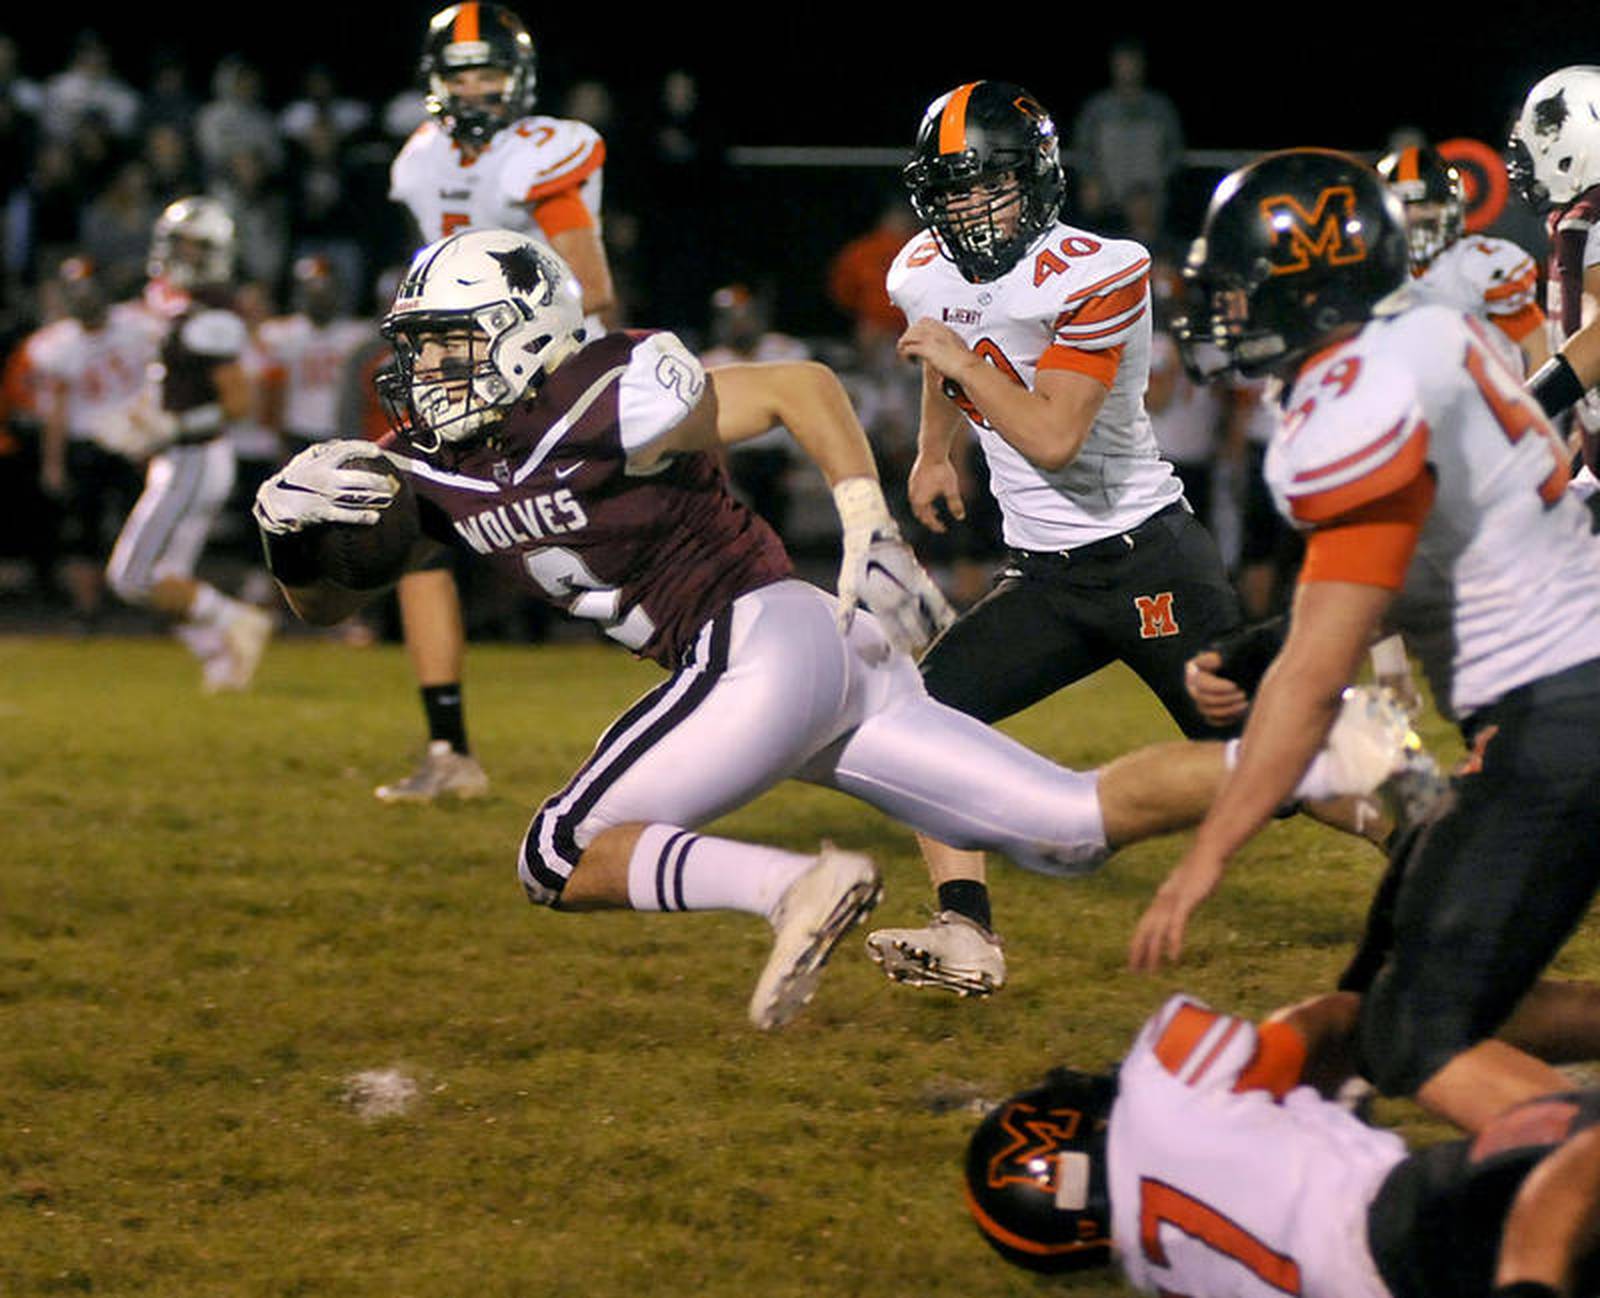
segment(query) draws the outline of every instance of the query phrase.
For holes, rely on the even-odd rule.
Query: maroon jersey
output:
[[[237,360],[249,339],[242,319],[230,309],[217,303],[222,299],[196,295],[173,320],[162,343],[160,355],[162,408],[181,417],[214,405],[220,400],[214,374],[221,365]],[[220,408],[213,419],[195,421],[195,432],[180,439],[186,441],[208,440],[224,432]]]
[[[1600,220],[1600,187],[1591,187],[1565,206],[1551,213],[1546,219],[1550,239],[1546,282],[1547,314],[1556,326],[1554,343],[1558,349],[1582,327],[1582,287],[1592,229]],[[1600,471],[1600,435],[1583,426],[1583,458],[1592,471]]]
[[[673,666],[704,623],[739,595],[790,576],[793,567],[775,531],[731,494],[719,459],[708,452],[673,455],[648,472],[629,472],[628,456],[675,428],[699,400],[707,378],[695,359],[672,334],[614,333],[583,347],[556,370],[535,396],[516,405],[490,433],[427,453],[405,434],[391,434],[381,443],[397,455],[421,502],[425,530],[437,539],[469,548],[509,579],[575,616],[594,619],[613,637],[640,655]]]

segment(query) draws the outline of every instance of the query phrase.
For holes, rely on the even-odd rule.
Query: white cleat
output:
[[[469,754],[456,752],[447,740],[435,740],[430,743],[418,768],[409,776],[394,783],[378,786],[374,792],[379,800],[390,803],[422,803],[444,798],[467,800],[487,796],[489,789],[489,778],[477,760]]]
[[[268,612],[252,607],[245,607],[222,627],[222,643],[220,651],[206,658],[203,665],[203,689],[208,693],[245,690],[251,684],[267,646],[276,628],[276,619]]]
[[[1337,796],[1363,796],[1373,793],[1403,766],[1408,752],[1420,749],[1420,741],[1412,728],[1410,716],[1396,695],[1386,688],[1370,686],[1347,687],[1342,693],[1340,711],[1330,730],[1324,746]]]
[[[883,891],[877,867],[864,855],[842,851],[825,843],[814,864],[787,888],[770,918],[774,931],[773,947],[749,1002],[749,1019],[755,1027],[767,1031],[785,1025],[811,1000],[819,984],[824,965],[842,938],[876,905]]]
[[[941,988],[962,996],[988,996],[1006,984],[1006,966],[1002,941],[996,934],[958,912],[942,911],[925,928],[877,929],[866,938],[867,952],[891,980],[912,986]]]

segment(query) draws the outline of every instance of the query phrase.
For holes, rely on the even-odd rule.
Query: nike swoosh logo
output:
[[[570,465],[555,470],[555,477],[559,480],[564,480],[583,466],[588,461],[584,460],[580,460]]]

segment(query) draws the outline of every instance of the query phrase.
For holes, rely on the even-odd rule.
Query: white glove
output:
[[[178,417],[162,408],[152,400],[143,396],[130,405],[123,419],[106,419],[99,430],[96,440],[102,447],[131,461],[138,462],[145,460],[165,449],[177,440],[179,430]]]
[[[362,469],[341,467],[347,459],[383,454],[370,442],[347,439],[319,443],[300,452],[259,487],[252,513],[262,530],[275,535],[288,535],[313,524],[334,522],[370,525],[377,523],[381,510],[393,500],[399,489],[398,474],[383,474]]]
[[[869,477],[843,479],[833,489],[843,528],[843,554],[837,586],[839,628],[842,634],[848,630],[858,605],[873,613],[893,647],[913,655],[921,651],[940,631],[956,619],[954,611],[903,540],[888,510],[877,482]]]

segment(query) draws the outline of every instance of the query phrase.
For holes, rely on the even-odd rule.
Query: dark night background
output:
[[[1288,145],[1320,144],[1377,154],[1396,127],[1416,127],[1433,139],[1467,136],[1498,146],[1527,86],[1557,65],[1600,59],[1594,5],[1547,5],[1533,15],[1476,16],[1457,6],[1415,9],[1385,20],[1381,5],[1189,6],[1176,18],[1150,8],[1131,21],[1111,7],[991,5],[958,8],[810,5],[742,7],[518,7],[539,48],[541,111],[561,114],[568,89],[585,78],[606,85],[616,112],[608,128],[607,198],[650,233],[651,258],[679,261],[666,290],[642,298],[655,323],[683,324],[705,285],[746,278],[771,286],[782,323],[803,331],[838,326],[816,286],[829,252],[865,226],[897,187],[892,155],[868,165],[773,167],[727,151],[786,145],[905,150],[927,100],[962,81],[989,76],[1024,83],[1052,109],[1065,139],[1082,102],[1106,83],[1108,47],[1118,37],[1135,36],[1147,47],[1150,84],[1174,99],[1199,162],[1173,194],[1170,223],[1186,237],[1227,157]],[[404,3],[212,8],[199,20],[182,20],[146,6],[77,6],[63,23],[38,5],[12,11],[0,23],[19,43],[23,72],[40,81],[65,64],[77,31],[92,27],[112,44],[118,73],[136,87],[145,84],[155,50],[176,51],[190,70],[190,88],[204,98],[216,59],[239,53],[264,69],[269,106],[288,102],[311,62],[331,66],[346,93],[380,103],[413,83],[420,33],[438,4]],[[709,176],[680,175],[676,186],[661,187],[650,163],[662,77],[675,68],[691,73],[701,96],[692,131],[705,159],[735,159]],[[374,241],[394,241],[389,213],[373,211]],[[375,169],[387,142],[372,146]]]

